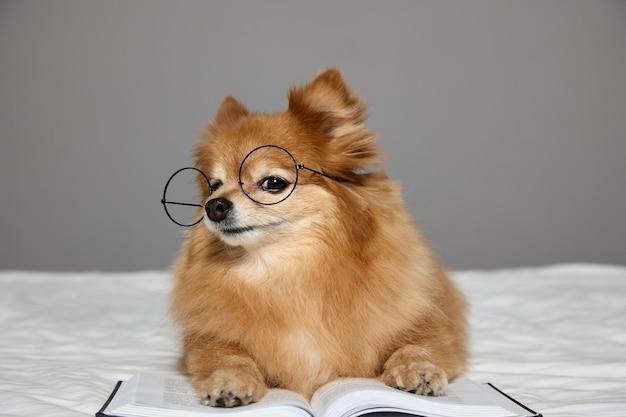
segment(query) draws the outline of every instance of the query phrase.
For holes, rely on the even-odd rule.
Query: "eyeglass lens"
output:
[[[178,225],[187,227],[192,226],[200,222],[204,213],[204,205],[199,203],[202,199],[201,193],[198,185],[198,181],[208,190],[210,190],[210,185],[206,175],[199,170],[193,167],[186,167],[175,172],[170,178],[165,187],[163,195],[162,203],[169,218]]]
[[[251,199],[257,203],[264,205],[271,205],[279,203],[289,197],[294,190],[298,177],[298,171],[296,167],[296,162],[292,155],[284,149],[273,145],[265,145],[250,152],[242,161],[239,173],[239,183],[243,192]]]

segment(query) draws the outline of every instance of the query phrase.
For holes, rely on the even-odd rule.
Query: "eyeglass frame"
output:
[[[259,146],[251,150],[243,159],[240,165],[238,176],[238,183],[244,195],[257,204],[269,206],[278,204],[284,201],[292,195],[297,185],[299,177],[299,171],[303,169],[322,176],[337,182],[346,182],[341,178],[332,176],[308,167],[303,164],[299,164],[291,153],[286,149],[280,146],[268,144]],[[290,157],[294,164],[296,175],[291,189],[287,195],[278,201],[270,203],[265,203],[257,201],[244,190],[244,183],[241,177],[244,164],[251,154],[263,148],[275,148],[284,151]],[[169,219],[176,224],[182,227],[192,227],[204,220],[202,215],[198,220],[191,224],[183,224],[175,220],[169,212],[167,208],[167,204],[205,208],[207,204],[185,203],[173,201],[167,201],[166,196],[167,190],[171,181],[176,175],[185,170],[190,169],[194,170],[201,174],[208,184],[209,197],[213,193],[211,184],[206,174],[198,168],[190,166],[181,168],[174,172],[169,178],[164,188],[161,202]]]

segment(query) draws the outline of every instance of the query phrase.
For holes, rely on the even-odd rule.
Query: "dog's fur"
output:
[[[381,169],[373,134],[362,125],[366,117],[364,102],[353,95],[337,69],[327,69],[302,86],[290,89],[288,110],[276,114],[252,113],[232,97],[226,97],[195,151],[195,166],[207,174],[212,183],[221,185],[210,194],[204,189],[203,199],[226,198],[233,204],[225,219],[216,223],[205,216],[203,222],[191,228],[175,268],[176,281],[172,296],[172,311],[183,333],[184,363],[193,385],[207,405],[232,406],[258,401],[270,386],[294,390],[308,397],[322,384],[341,377],[378,377],[391,386],[421,394],[438,395],[446,388],[447,382],[463,372],[467,363],[465,302],[415,228],[403,205],[399,185],[390,181]],[[269,144],[284,147],[302,164],[340,180],[336,181],[302,169],[295,190],[287,200],[275,205],[260,205],[247,198],[238,185],[238,171],[243,157],[255,147]]]

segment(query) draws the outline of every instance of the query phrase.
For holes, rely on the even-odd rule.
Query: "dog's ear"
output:
[[[320,73],[304,85],[292,88],[289,95],[289,111],[316,127],[320,133],[329,136],[337,136],[341,134],[341,130],[361,125],[366,117],[365,113],[366,107],[365,103],[357,97],[353,96],[349,88],[344,81],[341,73],[338,69],[330,68]]]
[[[300,121],[327,141],[329,155],[326,159],[326,169],[333,171],[338,176],[347,179],[359,170],[368,166],[378,166],[381,162],[374,143],[375,135],[363,126],[366,116],[366,104],[358,97],[353,95],[338,69],[330,68],[320,73],[311,80],[300,87],[293,87],[289,94],[289,103],[288,112],[296,116]]]
[[[249,114],[247,108],[233,97],[231,96],[226,96],[217,111],[215,118],[209,123],[207,129],[211,134],[215,135],[224,129],[231,126],[242,117]]]

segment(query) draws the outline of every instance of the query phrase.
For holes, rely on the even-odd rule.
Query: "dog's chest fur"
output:
[[[216,325],[214,332],[227,342],[237,344],[252,356],[270,384],[274,383],[292,387],[301,393],[309,393],[322,383],[339,376],[362,375],[375,376],[381,348],[375,341],[385,339],[372,331],[389,331],[361,322],[359,311],[352,311],[342,305],[338,306],[325,294],[313,292],[302,281],[303,276],[277,274],[275,270],[273,275],[259,274],[260,269],[257,264],[256,274],[243,276],[238,284],[230,287],[229,291],[236,290],[229,299],[237,301],[230,304],[222,304],[219,317],[214,317],[212,322]],[[301,379],[301,375],[308,375],[307,379]]]

